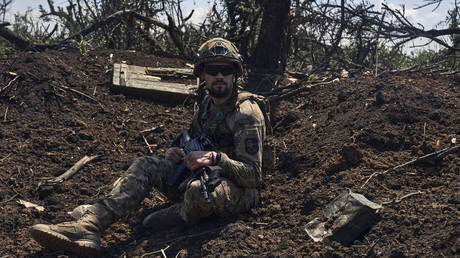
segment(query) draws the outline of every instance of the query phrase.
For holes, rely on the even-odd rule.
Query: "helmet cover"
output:
[[[240,76],[243,70],[242,62],[242,58],[237,48],[234,44],[227,40],[222,38],[214,38],[205,42],[200,46],[194,66],[194,75],[199,77],[203,68],[204,63],[213,62],[228,62],[233,63],[236,69],[236,77]]]

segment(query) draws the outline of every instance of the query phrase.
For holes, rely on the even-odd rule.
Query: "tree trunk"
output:
[[[288,41],[286,38],[288,26],[289,11],[291,2],[290,0],[263,0],[263,16],[261,29],[255,51],[250,60],[250,65],[258,71],[280,73],[284,72],[284,71],[288,49],[286,48]]]
[[[289,48],[288,25],[291,0],[263,0],[263,11],[262,24],[255,50],[249,60],[250,71],[248,88],[251,90],[262,91],[273,89],[276,80],[270,75],[280,75],[285,71],[287,56]]]

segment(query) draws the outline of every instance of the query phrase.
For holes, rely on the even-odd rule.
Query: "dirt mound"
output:
[[[330,256],[454,256],[459,254],[460,212],[460,152],[452,152],[439,158],[425,160],[374,177],[361,187],[374,172],[381,172],[419,157],[451,146],[452,139],[460,137],[460,78],[453,76],[424,76],[420,74],[407,74],[399,76],[349,78],[333,84],[316,87],[291,99],[273,104],[273,119],[278,161],[277,167],[266,172],[261,206],[235,218],[210,218],[195,225],[175,228],[166,232],[144,232],[138,222],[147,211],[167,204],[162,196],[154,193],[144,201],[140,212],[110,227],[103,236],[104,253],[109,257],[130,256],[162,256],[161,249],[169,256]],[[41,257],[65,254],[61,251],[44,250],[29,236],[28,227],[39,222],[57,223],[71,219],[67,212],[79,205],[89,203],[109,193],[112,184],[134,159],[142,155],[162,155],[177,133],[186,128],[191,118],[191,106],[171,104],[110,92],[112,63],[124,60],[129,64],[155,67],[159,66],[184,67],[184,61],[156,57],[128,51],[120,52],[100,51],[86,54],[50,51],[41,53],[18,53],[0,61],[0,200],[2,207],[0,242],[3,247],[0,255]],[[323,207],[346,188],[361,193],[376,203],[396,201],[385,205],[379,214],[380,219],[365,235],[348,246],[312,242],[303,229],[306,223],[322,214]],[[38,183],[44,178],[61,174],[86,154],[100,156],[52,192],[39,192]],[[44,206],[45,212],[28,209],[17,203],[20,199]],[[146,133],[140,131],[151,128],[157,129]],[[417,192],[399,202],[399,198]]]

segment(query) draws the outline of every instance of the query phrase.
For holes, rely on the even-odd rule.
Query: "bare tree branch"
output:
[[[190,58],[190,52],[181,39],[182,32],[177,28],[172,18],[168,14],[168,20],[169,24],[165,24],[165,23],[156,19],[142,15],[135,11],[131,10],[121,10],[112,14],[101,20],[94,23],[88,27],[72,35],[60,42],[52,45],[38,45],[22,39],[6,28],[3,27],[7,25],[0,26],[0,35],[21,49],[26,50],[26,49],[39,50],[39,51],[48,48],[52,48],[52,49],[63,46],[68,42],[84,37],[105,25],[117,21],[121,17],[133,17],[147,23],[152,24],[165,30],[168,31],[173,42],[180,52],[185,58]]]

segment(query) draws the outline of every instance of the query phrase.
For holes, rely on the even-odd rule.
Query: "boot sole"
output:
[[[85,241],[73,241],[63,235],[57,233],[53,231],[48,230],[45,228],[39,226],[41,225],[36,225],[31,228],[31,234],[34,239],[41,245],[48,248],[55,250],[65,250],[70,251],[74,253],[79,254],[93,255],[98,254],[99,248],[94,247],[92,242]]]

